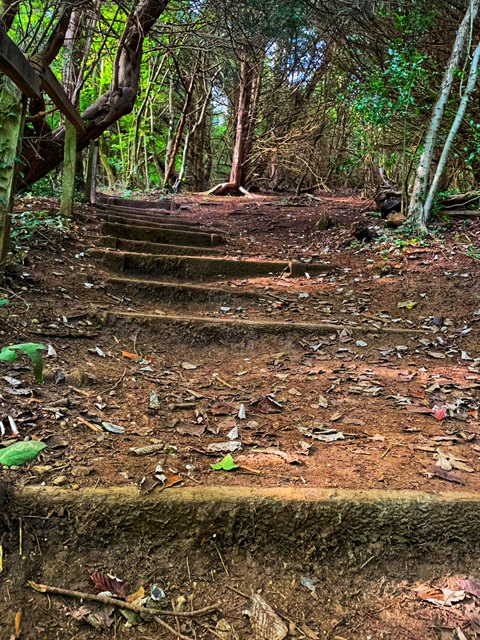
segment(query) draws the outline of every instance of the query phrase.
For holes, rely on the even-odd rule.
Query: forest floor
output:
[[[89,249],[98,245],[100,223],[92,210],[81,204],[68,231],[54,224],[34,225],[29,212],[42,211],[54,218],[58,202],[45,198],[23,198],[15,206],[24,231],[15,233],[16,247],[1,296],[9,300],[0,310],[2,345],[37,341],[47,347],[44,385],[35,384],[28,362],[1,364],[0,398],[6,445],[10,435],[7,416],[13,417],[21,436],[42,440],[48,447],[30,464],[0,472],[18,486],[43,485],[69,488],[135,486],[142,492],[176,491],[183,486],[289,487],[473,492],[480,490],[480,285],[480,220],[438,220],[431,238],[405,240],[368,214],[365,201],[349,195],[320,193],[316,197],[207,198],[182,195],[175,216],[221,232],[227,243],[217,247],[219,258],[304,262],[306,275],[291,277],[286,268],[283,273],[221,277],[191,270],[182,277],[112,273]],[[409,588],[416,579],[438,579],[457,568],[479,570],[473,563],[452,561],[445,570],[426,561],[393,561],[387,571],[380,563],[363,570],[368,558],[354,559],[355,579],[337,561],[316,567],[317,591],[313,594],[297,583],[304,558],[273,568],[265,555],[236,557],[233,552],[207,566],[208,552],[179,573],[172,549],[160,551],[171,598],[202,587],[196,606],[229,597],[231,618],[205,629],[196,626],[196,638],[250,638],[242,612],[242,597],[228,589],[233,585],[244,591],[264,587],[288,620],[293,610],[299,638],[450,638],[459,621],[439,621]],[[35,596],[38,615],[31,623],[38,638],[95,638],[98,632],[78,629],[78,622],[59,609],[42,611],[41,596]],[[84,550],[81,562],[68,557],[73,584],[87,568],[112,567],[133,583],[136,566],[147,572],[133,550],[128,571],[120,550],[113,549],[107,561]],[[363,243],[353,239],[351,225],[360,222],[379,227],[379,239]],[[160,280],[165,284],[200,284],[200,289],[164,297],[152,282]],[[229,472],[210,468],[230,452],[238,468]],[[338,225],[328,230],[316,232],[315,223],[327,211]],[[124,636],[118,620],[105,637],[147,638],[149,634]],[[320,621],[314,614],[321,600],[324,612]],[[339,579],[330,591],[332,574]]]

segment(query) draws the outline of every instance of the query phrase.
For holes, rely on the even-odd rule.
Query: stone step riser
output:
[[[186,256],[205,255],[221,255],[222,251],[218,249],[207,247],[193,247],[176,245],[158,244],[152,242],[128,240],[111,236],[102,236],[97,239],[97,243],[101,246],[120,250],[121,251],[162,255],[182,255]]]
[[[190,256],[168,256],[109,251],[100,249],[94,249],[89,252],[92,257],[102,259],[105,266],[114,270],[125,273],[137,274],[166,275],[193,281],[209,279],[239,278],[288,274],[294,277],[304,276],[308,269],[311,273],[312,266],[301,263],[291,263],[267,261],[242,260],[234,260],[226,258],[198,257]],[[324,265],[316,265],[316,273],[326,272],[329,268]]]
[[[215,544],[227,549],[237,545],[271,547],[289,556],[293,546],[311,553],[314,548],[316,557],[326,554],[348,553],[351,559],[352,549],[363,547],[404,551],[417,545],[438,551],[438,559],[444,562],[447,551],[476,551],[480,545],[479,521],[480,515],[480,500],[478,494],[467,492],[429,494],[413,491],[352,490],[281,487],[276,488],[210,487],[187,487],[141,495],[135,487],[70,490],[53,487],[28,486],[16,491],[11,500],[11,508],[16,513],[32,513],[39,519],[38,526],[55,521],[60,511],[75,520],[75,528],[83,543],[97,543],[100,535],[103,543],[110,538],[116,543],[119,532],[134,537],[152,533],[159,544],[183,540],[204,546],[206,540],[215,540]]]
[[[404,342],[410,339],[416,339],[425,332],[417,331],[396,330],[392,328],[378,330],[365,326],[352,326],[315,323],[290,323],[261,320],[244,320],[145,313],[111,311],[106,313],[101,317],[106,326],[141,326],[151,331],[156,338],[182,342],[188,340],[189,344],[215,341],[225,344],[233,344],[268,336],[282,340],[289,340],[302,338],[315,340],[321,336],[337,335],[346,328],[354,337],[367,336],[372,345],[380,344],[384,335],[401,335]]]
[[[224,302],[238,306],[262,299],[272,300],[275,298],[255,291],[240,291],[217,287],[210,287],[202,285],[176,284],[134,279],[112,278],[107,280],[107,286],[109,290],[117,295],[122,294],[126,295],[133,300],[141,300],[150,304],[181,304],[190,302],[223,304]]]
[[[159,244],[169,244],[186,246],[205,247],[216,247],[224,242],[223,237],[217,234],[210,234],[202,232],[197,233],[183,230],[167,229],[159,227],[141,227],[115,223],[111,222],[104,222],[101,229],[103,235],[113,236],[129,240],[134,240],[152,242]]]
[[[130,208],[139,209],[167,210],[168,211],[176,208],[176,205],[171,201],[136,200],[114,196],[109,196],[102,194],[97,194],[96,199],[97,203],[101,204],[118,206],[122,206]]]
[[[99,219],[108,222],[130,226],[169,229],[187,231],[193,233],[197,233],[220,234],[221,232],[216,229],[205,228],[189,225],[187,221],[181,221],[176,223],[170,220],[163,220],[136,218],[118,215],[114,215],[107,213],[97,215]]]

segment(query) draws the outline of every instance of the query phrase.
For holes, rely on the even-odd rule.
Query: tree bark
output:
[[[472,57],[467,85],[461,100],[454,120],[444,145],[432,183],[426,200],[424,206],[424,219],[428,220],[436,193],[437,193],[442,176],[445,169],[452,146],[461,124],[467,108],[470,98],[475,90],[478,74],[478,70],[480,59],[480,41],[476,47]]]
[[[112,82],[108,91],[104,94],[81,115],[86,123],[85,132],[78,136],[77,144],[79,150],[86,148],[90,141],[99,138],[102,133],[123,116],[132,111],[138,91],[144,39],[167,6],[170,0],[140,0],[132,11],[127,20],[118,51]],[[24,158],[28,166],[24,180],[25,184],[32,184],[44,176],[61,162],[65,132],[64,126],[53,133],[51,137],[39,141],[33,149],[28,145],[24,147]]]
[[[71,219],[73,212],[74,196],[75,188],[77,133],[73,124],[67,121],[66,124],[66,132],[64,148],[64,159],[62,189],[60,212],[62,216],[67,219]]]
[[[12,204],[13,200],[13,191],[16,169],[16,161],[21,144],[26,108],[26,102],[15,84],[4,75],[0,80],[0,152],[1,160],[0,183],[0,279],[3,275],[9,246]]]
[[[422,233],[427,233],[426,223],[428,219],[428,213],[425,209],[424,205],[427,195],[429,173],[435,144],[445,108],[455,77],[455,73],[459,66],[461,58],[467,42],[471,27],[478,13],[480,5],[480,0],[471,0],[467,11],[458,30],[452,50],[449,62],[445,71],[439,95],[436,102],[424,143],[424,148],[418,163],[409,207],[407,224]]]

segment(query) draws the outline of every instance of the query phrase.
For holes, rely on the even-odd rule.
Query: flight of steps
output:
[[[322,263],[309,264],[297,261],[242,259],[228,255],[228,246],[221,229],[209,228],[182,215],[182,211],[170,201],[136,201],[101,195],[93,212],[102,221],[100,237],[96,240],[96,246],[88,251],[90,257],[97,258],[108,271],[113,272],[106,282],[109,293],[144,303],[141,312],[121,308],[109,310],[105,316],[107,322],[133,322],[147,324],[155,332],[169,330],[178,335],[187,332],[237,340],[258,335],[275,334],[323,335],[338,330],[338,325],[321,322],[287,322],[269,320],[264,308],[275,300],[275,296],[253,288],[229,286],[224,281],[277,276],[293,278],[326,273],[331,269],[330,265]],[[244,305],[259,309],[256,319],[247,319],[224,317],[209,317],[209,311],[226,304],[237,307]],[[196,313],[189,313],[189,305],[196,304]]]
[[[230,343],[268,335],[303,338],[312,338],[348,331],[353,337],[369,333],[381,338],[377,328],[343,319],[323,322],[321,314],[309,314],[307,322],[288,315],[272,320],[268,313],[275,302],[275,293],[267,292],[252,281],[258,278],[285,277],[294,278],[324,274],[333,270],[330,264],[243,258],[228,255],[228,245],[221,229],[206,227],[182,215],[182,210],[170,201],[139,201],[101,195],[96,206],[92,211],[102,221],[100,236],[95,239],[95,247],[88,250],[89,256],[98,260],[111,275],[106,278],[107,291],[119,302],[119,306],[108,310],[103,316],[104,322],[110,324],[140,324],[150,329],[155,336],[161,333],[167,337],[223,340]],[[236,308],[249,307],[249,318],[221,314],[218,310],[227,305]],[[417,329],[385,328],[380,333],[402,333],[406,339],[420,333]],[[293,299],[298,299],[298,293],[293,293]],[[242,280],[242,287],[234,283]]]

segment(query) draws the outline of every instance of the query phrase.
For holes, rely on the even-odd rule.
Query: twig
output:
[[[36,583],[33,581],[28,581],[28,586],[40,593],[48,593],[82,599],[83,600],[97,602],[107,605],[129,610],[139,614],[146,614],[154,617],[161,616],[168,616],[180,618],[190,618],[205,615],[220,610],[220,602],[197,610],[180,612],[169,610],[163,610],[135,605],[115,598],[93,594]]]
[[[114,387],[109,388],[102,393],[109,393],[114,390],[118,387],[125,377],[127,372],[127,368],[125,368],[123,372],[123,373],[118,380],[113,386]]]
[[[154,616],[154,620],[161,626],[167,630],[180,640],[192,640],[192,638],[187,636],[185,636],[162,620],[162,619],[157,616]]]
[[[101,432],[102,428],[101,427],[90,422],[85,419],[81,416],[77,416],[77,420],[92,430],[96,432]]]

